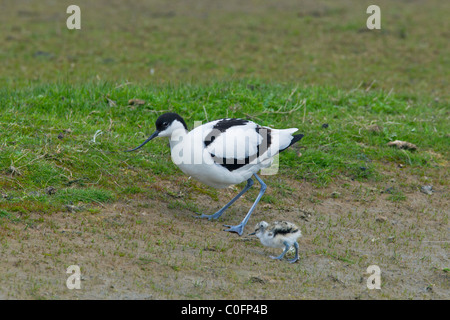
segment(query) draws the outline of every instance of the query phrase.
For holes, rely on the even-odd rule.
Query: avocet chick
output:
[[[255,227],[255,232],[248,235],[256,235],[260,240],[262,244],[269,247],[278,248],[284,248],[284,250],[278,257],[270,256],[270,258],[275,259],[281,260],[289,249],[294,245],[295,251],[295,257],[287,260],[291,263],[295,263],[299,259],[298,252],[299,244],[298,246],[297,240],[301,235],[300,229],[294,224],[290,222],[284,221],[276,221],[271,225],[264,221],[258,223]]]

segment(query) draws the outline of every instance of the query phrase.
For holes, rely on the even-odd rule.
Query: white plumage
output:
[[[276,257],[270,256],[272,259],[276,259],[281,260],[289,249],[294,245],[295,251],[295,257],[287,261],[293,263],[298,260],[298,244],[297,239],[301,236],[301,232],[299,228],[294,224],[290,222],[284,221],[276,221],[271,225],[264,221],[258,223],[255,227],[255,232],[249,235],[256,235],[260,240],[262,244],[269,247],[278,248],[285,248],[281,255]]]
[[[172,160],[183,172],[214,188],[224,188],[247,180],[260,170],[268,167],[272,164],[274,156],[289,146],[293,138],[292,133],[299,130],[295,128],[282,130],[260,127],[253,122],[239,119],[221,119],[204,124],[188,132],[180,124],[172,126],[179,128],[173,131],[170,141]],[[220,131],[220,124],[226,122],[233,122],[237,124],[226,128],[225,132]],[[268,147],[263,135],[269,134],[270,129],[271,143]],[[260,152],[262,148],[267,149],[264,153]],[[254,129],[261,128],[259,133]],[[246,163],[246,165],[238,166]]]
[[[207,185],[217,188],[223,188],[247,181],[246,187],[226,205],[213,215],[200,215],[201,218],[216,219],[220,217],[226,209],[253,185],[253,175],[261,185],[260,193],[252,207],[242,222],[236,226],[230,226],[226,231],[236,232],[240,235],[257,203],[266,189],[266,185],[257,175],[258,171],[271,165],[274,156],[302,138],[302,134],[292,135],[298,128],[282,129],[275,129],[261,126],[249,120],[228,118],[212,121],[197,127],[189,132],[187,126],[182,117],[175,113],[167,113],[160,116],[156,122],[156,131],[141,145],[129,151],[133,151],[140,148],[155,137],[170,137],[171,160],[186,174]]]

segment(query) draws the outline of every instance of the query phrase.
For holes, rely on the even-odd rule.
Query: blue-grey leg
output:
[[[244,228],[248,221],[258,202],[259,202],[267,187],[265,183],[255,174],[254,175],[256,179],[257,179],[261,186],[260,192],[259,193],[254,203],[247,214],[239,225],[233,226],[229,225],[225,225],[223,226],[230,228],[223,231],[226,231],[239,233],[237,234],[242,235]]]
[[[293,259],[289,259],[287,260],[291,263],[295,263],[299,258],[298,252],[299,246],[297,242],[294,242],[295,252],[295,257]]]
[[[246,192],[247,192],[254,183],[253,179],[249,178],[246,185],[241,192],[237,195],[229,202],[222,208],[220,210],[213,214],[209,215],[197,213],[198,214],[197,218],[207,218],[210,219],[208,220],[217,219],[224,213],[226,209],[230,206]]]
[[[286,242],[284,242],[285,248],[283,252],[282,252],[280,256],[276,257],[272,256],[269,257],[273,259],[281,260],[289,249],[290,247],[290,245]]]

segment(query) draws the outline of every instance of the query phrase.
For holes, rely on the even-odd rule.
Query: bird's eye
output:
[[[163,125],[165,127],[169,126],[168,125],[168,122],[163,122],[162,126]]]

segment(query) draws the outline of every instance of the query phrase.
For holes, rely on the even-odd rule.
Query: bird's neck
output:
[[[170,146],[172,150],[176,145],[177,145],[185,140],[188,133],[187,129],[181,128],[179,129],[178,129],[173,132],[172,133],[170,137]]]

